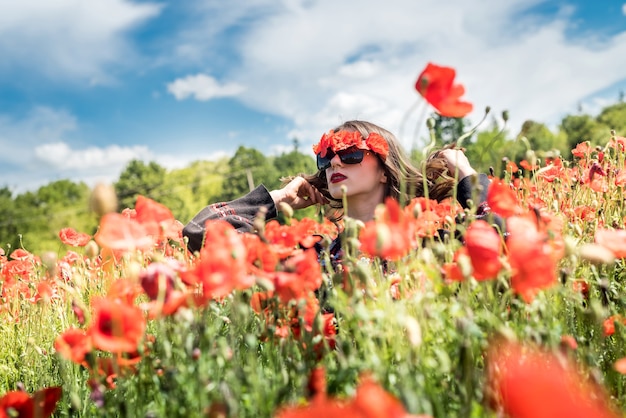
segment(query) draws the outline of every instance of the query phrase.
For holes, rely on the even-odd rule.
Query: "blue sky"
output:
[[[465,98],[476,106],[471,118],[478,122],[485,107],[490,105],[497,122],[503,109],[511,113],[510,130],[516,134],[525,119],[538,120],[554,128],[565,114],[574,113],[579,105],[590,115],[615,102],[621,90],[626,90],[626,6],[624,1],[490,0],[230,0],[146,1],[114,0],[0,0],[0,185],[20,193],[59,179],[88,182],[115,181],[130,159],[153,160],[168,168],[183,167],[195,160],[231,155],[239,145],[253,146],[269,156],[289,149],[295,136],[307,152],[322,133],[347,119],[368,119],[400,134],[407,147],[413,142],[414,127],[428,108],[423,106],[404,117],[420,98],[413,88],[417,76],[428,62],[456,67],[458,81],[466,86]]]

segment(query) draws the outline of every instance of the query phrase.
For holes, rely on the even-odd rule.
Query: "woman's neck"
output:
[[[384,202],[384,196],[381,192],[380,198],[376,199],[371,196],[353,196],[347,198],[347,208],[346,215],[351,218],[364,222],[368,222],[374,219],[376,207],[380,204]]]

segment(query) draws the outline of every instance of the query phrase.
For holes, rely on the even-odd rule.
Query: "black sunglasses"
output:
[[[317,167],[319,171],[325,170],[330,167],[331,161],[335,155],[339,156],[341,162],[345,164],[356,164],[361,163],[365,155],[368,151],[354,147],[352,147],[347,149],[339,151],[336,153],[329,149],[324,157],[317,153]]]

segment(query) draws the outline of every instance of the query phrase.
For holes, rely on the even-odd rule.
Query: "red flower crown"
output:
[[[337,152],[354,146],[361,149],[368,149],[379,155],[384,162],[389,152],[389,145],[385,139],[379,134],[371,132],[365,140],[358,131],[346,131],[342,130],[335,132],[332,130],[322,136],[319,142],[313,146],[313,150],[316,155],[319,154],[323,157],[325,157],[329,149],[336,153]]]

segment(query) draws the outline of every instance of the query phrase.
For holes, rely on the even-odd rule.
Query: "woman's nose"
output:
[[[333,167],[341,164],[341,160],[338,154],[335,154],[331,160],[330,162]]]

